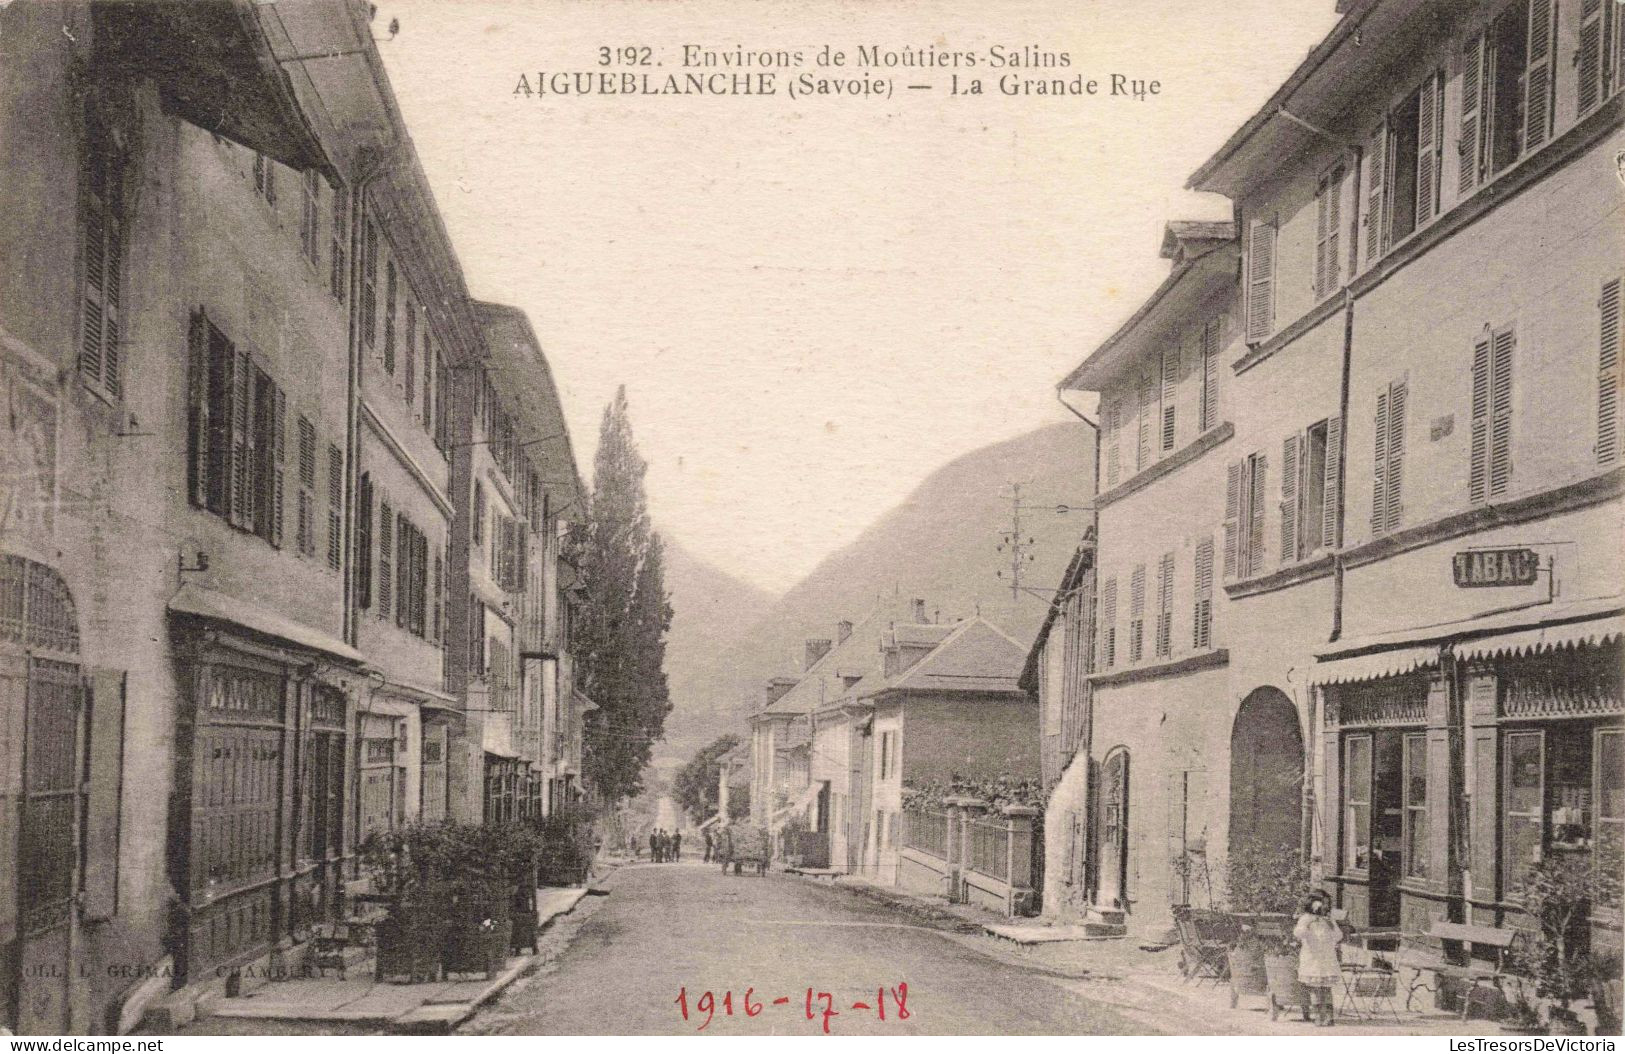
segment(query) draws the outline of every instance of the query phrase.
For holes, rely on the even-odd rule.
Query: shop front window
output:
[[[1344,866],[1347,870],[1364,872],[1370,869],[1372,741],[1368,734],[1346,738],[1344,748]]]
[[[1596,903],[1598,907],[1617,912],[1621,909],[1621,876],[1625,874],[1625,730],[1612,728],[1598,731],[1596,740],[1597,796],[1595,847]]]
[[[1403,764],[1404,796],[1404,874],[1408,877],[1426,879],[1429,875],[1429,837],[1427,807],[1427,744],[1425,735],[1417,734],[1404,736]]]
[[[1516,732],[1505,737],[1505,791],[1504,876],[1508,890],[1516,890],[1522,883],[1528,871],[1542,859],[1542,836],[1544,732]]]
[[[1543,730],[1521,730],[1505,734],[1504,877],[1507,895],[1515,900],[1532,867],[1549,857],[1566,856],[1584,859],[1597,877],[1597,905],[1617,909],[1621,900],[1618,876],[1625,861],[1621,827],[1625,825],[1625,792],[1621,768],[1625,755],[1625,729],[1577,722],[1558,724]]]

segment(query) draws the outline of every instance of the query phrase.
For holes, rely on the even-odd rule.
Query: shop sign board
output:
[[[1496,549],[1477,549],[1456,553],[1453,558],[1453,574],[1456,587],[1467,588],[1533,585],[1541,569],[1539,555],[1530,548],[1500,548]]]

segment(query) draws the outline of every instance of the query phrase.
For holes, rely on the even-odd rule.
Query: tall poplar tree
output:
[[[584,523],[574,533],[574,551],[584,590],[576,629],[577,683],[600,708],[585,716],[584,779],[612,804],[637,795],[653,744],[662,737],[665,718],[671,707],[663,661],[672,612],[663,579],[663,544],[648,515],[644,484],[647,464],[636,449],[624,384],[604,412],[595,462],[593,489]]]

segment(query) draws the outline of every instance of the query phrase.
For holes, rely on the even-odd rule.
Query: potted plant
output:
[[[1552,1035],[1584,1035],[1584,1027],[1570,1006],[1572,1000],[1588,993],[1590,987],[1589,912],[1592,890],[1591,873],[1585,859],[1565,854],[1552,854],[1532,867],[1523,879],[1518,892],[1519,902],[1535,926],[1530,944],[1520,958],[1528,976],[1535,982],[1537,994],[1549,1000],[1547,1007],[1547,1028]]]
[[[1296,946],[1290,939],[1291,914],[1308,885],[1308,869],[1300,849],[1293,845],[1273,845],[1254,838],[1235,847],[1228,858],[1226,877],[1228,907],[1239,918],[1238,937],[1229,952],[1232,1006],[1236,1005],[1241,995],[1269,996],[1273,1010],[1280,1005],[1304,1005],[1304,994],[1296,979]],[[1270,960],[1274,961],[1273,984]]]

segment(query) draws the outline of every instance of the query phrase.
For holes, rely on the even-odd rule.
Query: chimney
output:
[[[924,599],[913,599],[912,605],[913,609],[913,621],[917,624],[925,624],[927,620],[926,617],[926,603]]]
[[[850,636],[853,629],[853,623],[848,620],[842,620],[837,623],[837,627],[836,644],[844,643]]]
[[[832,649],[832,641],[828,639],[808,639],[805,643],[805,662],[804,669],[809,670]]]

